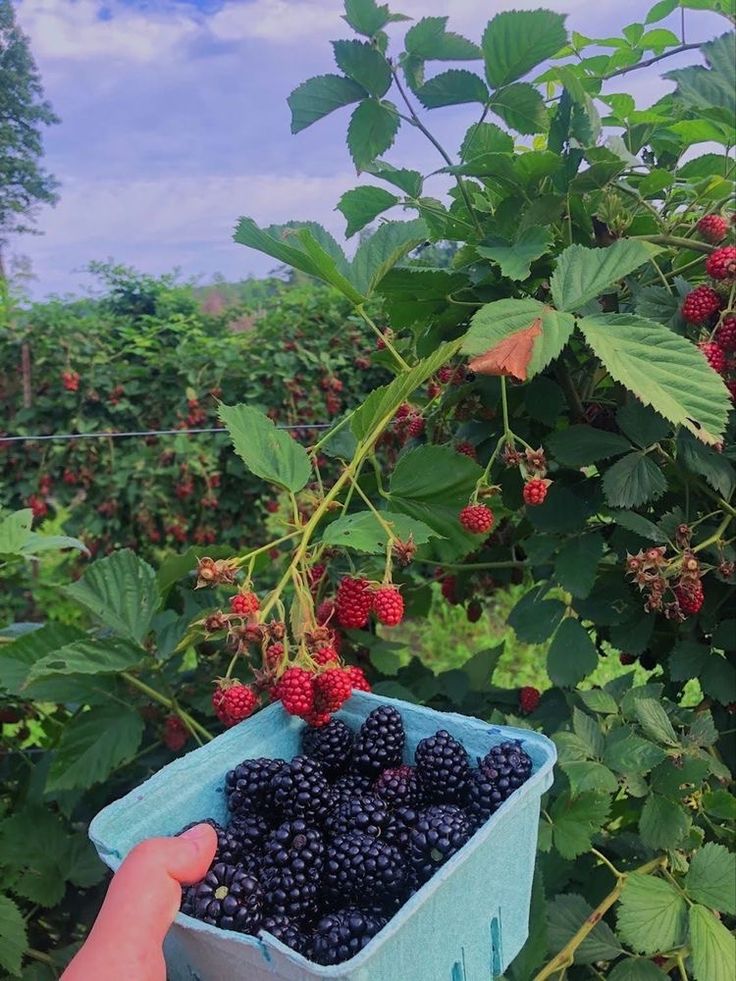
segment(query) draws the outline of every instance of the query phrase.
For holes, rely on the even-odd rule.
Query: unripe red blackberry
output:
[[[701,580],[697,580],[693,583],[681,584],[676,588],[675,593],[682,613],[685,617],[697,614],[702,607],[704,600],[704,592]]]
[[[421,415],[417,414],[410,419],[408,427],[408,435],[412,438],[417,438],[423,434],[425,426],[424,418]]]
[[[228,679],[220,682],[212,697],[212,704],[218,718],[225,726],[230,727],[250,716],[258,705],[258,697],[251,688],[236,680]]]
[[[697,344],[712,369],[720,374],[724,374],[726,367],[726,357],[725,353],[719,345],[712,341],[704,341]]]
[[[481,604],[478,600],[471,600],[466,609],[466,616],[469,623],[476,623],[481,617],[483,612],[483,608]]]
[[[529,506],[537,506],[543,503],[547,494],[547,485],[545,481],[539,478],[533,478],[524,485],[523,492],[523,498],[525,503]]]
[[[351,695],[352,689],[352,683],[349,675],[341,667],[329,668],[317,677],[314,682],[315,711],[329,714],[338,711]]]
[[[381,586],[373,592],[373,608],[377,618],[382,625],[393,627],[401,623],[404,613],[404,601],[398,589],[394,586]]]
[[[349,665],[343,670],[350,679],[353,690],[371,692],[371,686],[363,671],[360,667],[353,665]]]
[[[369,584],[366,580],[346,577],[341,580],[338,589],[335,602],[337,619],[341,626],[350,629],[359,629],[366,625],[372,606],[372,597]]]
[[[249,616],[257,612],[260,606],[259,598],[250,591],[244,591],[236,594],[230,598],[230,604],[232,612],[241,616]]]
[[[522,713],[527,714],[534,712],[538,705],[541,697],[539,690],[531,686],[523,686],[519,692],[519,706]]]
[[[715,250],[707,257],[705,265],[707,274],[714,279],[719,280],[733,279],[736,278],[736,246],[728,245]]]
[[[714,244],[723,240],[727,234],[729,226],[728,222],[723,216],[716,214],[710,214],[702,217],[698,222],[696,227],[701,236],[707,241]]]
[[[298,667],[291,667],[284,672],[276,687],[275,696],[282,701],[284,709],[290,714],[300,716],[305,716],[313,710],[315,697],[314,686],[314,675],[305,669]]]
[[[681,312],[683,317],[687,322],[697,325],[704,324],[721,309],[721,298],[715,290],[706,285],[701,285],[688,293],[684,299]]]
[[[459,518],[461,525],[469,532],[473,534],[487,534],[492,529],[494,522],[494,516],[492,511],[487,506],[480,504],[469,504],[460,511]]]
[[[165,721],[163,737],[163,741],[167,748],[174,752],[180,751],[186,743],[188,738],[188,733],[186,728],[178,716],[169,716]]]
[[[619,661],[622,666],[628,666],[634,664],[637,660],[636,656],[626,652],[622,652],[619,656]]]
[[[456,452],[466,456],[474,461],[477,460],[477,454],[474,445],[467,441],[461,441],[456,445],[455,450]]]
[[[719,346],[726,352],[731,353],[736,351],[736,314],[730,313],[725,316],[715,331],[714,339]]]

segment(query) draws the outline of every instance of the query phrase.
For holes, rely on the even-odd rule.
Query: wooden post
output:
[[[32,404],[31,360],[30,346],[27,341],[22,343],[21,350],[21,361],[23,394],[23,404],[24,408],[30,408]]]

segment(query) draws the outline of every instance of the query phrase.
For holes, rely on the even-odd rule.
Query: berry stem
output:
[[[723,534],[733,519],[733,514],[727,514],[722,520],[720,524],[714,533],[702,542],[692,549],[692,553],[697,553],[722,540]]]
[[[254,559],[259,555],[288,541],[296,537],[301,534],[301,530],[296,530],[288,534],[268,543],[241,556],[236,557],[232,560],[233,564],[239,567]]]
[[[488,484],[492,467],[501,449],[506,442],[506,432],[499,439],[493,452],[486,466],[482,475],[477,482],[473,495],[473,500],[476,500],[479,492],[481,488]]]
[[[148,685],[129,672],[121,672],[121,677],[131,685],[155,701],[172,711],[176,712],[188,728],[199,733],[204,740],[209,741],[214,737],[207,730],[182,708],[175,705],[173,701]]]
[[[358,480],[351,477],[352,484],[356,492],[373,514],[378,523],[387,535],[389,547],[393,541],[397,537],[395,533],[388,522],[384,519],[365,493],[360,486]]]
[[[710,254],[713,250],[713,246],[692,239],[662,234],[657,234],[653,235],[638,235],[630,236],[629,239],[649,242],[653,244],[663,245],[700,252],[704,254]]]
[[[355,308],[356,313],[362,318],[380,340],[385,344],[386,348],[393,356],[403,371],[409,370],[410,366],[408,364],[396,350],[388,337],[381,331],[370,317],[365,311],[361,304]]]

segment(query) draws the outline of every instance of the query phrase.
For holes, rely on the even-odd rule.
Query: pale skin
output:
[[[62,981],[131,981],[166,981],[166,970],[162,947],[164,938],[179,909],[182,887],[202,879],[213,859],[217,845],[217,835],[210,825],[200,824],[177,837],[148,839],[136,846],[129,854],[112,880],[102,907],[87,939],[62,976]]]

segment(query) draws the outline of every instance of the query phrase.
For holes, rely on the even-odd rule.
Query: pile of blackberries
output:
[[[531,774],[532,762],[519,742],[506,742],[493,748],[473,768],[466,750],[444,729],[418,743],[413,766],[404,762],[405,732],[397,709],[384,705],[372,711],[355,734],[338,718],[319,728],[304,727],[301,754],[290,761],[248,758],[226,775],[225,788],[231,817],[225,828],[210,819],[218,834],[218,849],[205,879],[184,889],[181,911],[212,925],[253,935],[264,931],[316,963],[332,966],[356,955],[391,917],[473,834]]]

